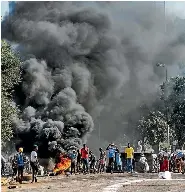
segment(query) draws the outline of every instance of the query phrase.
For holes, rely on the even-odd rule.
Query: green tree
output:
[[[170,120],[169,123],[172,128],[173,126],[174,134],[174,139],[178,140],[178,143],[180,147],[182,147],[185,141],[185,77],[181,76],[176,76],[178,77],[171,78],[168,84],[168,86],[169,94],[167,98],[167,102],[169,107]]]
[[[12,99],[12,94],[14,86],[18,84],[20,82],[21,78],[21,73],[20,66],[21,62],[17,54],[16,54],[12,51],[10,46],[5,40],[1,40],[1,136],[2,142],[5,142],[9,140],[12,136],[12,123],[13,117],[17,116],[18,112],[18,110]]]
[[[164,117],[164,114],[163,114],[159,111],[155,112],[151,112],[146,116],[142,117],[139,121],[138,128],[143,141],[153,146],[159,145],[159,143],[164,142],[166,138],[167,128],[167,124]]]

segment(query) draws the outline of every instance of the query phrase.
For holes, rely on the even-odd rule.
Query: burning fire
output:
[[[65,171],[70,168],[71,164],[71,159],[70,158],[63,155],[61,155],[60,158],[60,162],[56,164],[54,169],[53,172],[59,174],[64,174],[64,170]]]

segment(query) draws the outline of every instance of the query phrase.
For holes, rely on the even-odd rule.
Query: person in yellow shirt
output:
[[[125,149],[126,158],[127,164],[127,171],[132,173],[133,169],[132,162],[133,164],[132,160],[133,162],[134,154],[134,150],[130,145],[130,143],[128,143],[128,145]]]

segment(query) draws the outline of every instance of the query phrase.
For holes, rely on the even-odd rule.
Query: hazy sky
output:
[[[180,17],[185,19],[185,1],[173,1],[169,2],[169,1],[165,3],[166,9],[166,11]],[[7,9],[9,9],[8,6],[8,1],[1,1],[1,16],[4,16],[6,12],[10,11]],[[163,5],[164,1],[160,1],[160,3],[158,0],[158,4],[159,3],[162,5]]]
[[[184,1],[179,2],[177,1],[169,2],[170,1],[166,2],[166,11],[174,14],[182,18],[185,18],[185,1],[183,2]],[[8,10],[8,1],[2,1],[1,4],[1,16],[4,16],[5,14]]]

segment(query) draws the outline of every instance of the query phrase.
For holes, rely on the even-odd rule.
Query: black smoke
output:
[[[42,156],[52,149],[59,148],[62,150],[67,150],[81,146],[82,142],[86,142],[88,134],[93,130],[94,125],[92,117],[100,122],[102,130],[106,138],[116,137],[125,128],[121,123],[131,111],[136,109],[140,103],[144,100],[150,101],[149,95],[156,92],[156,88],[164,75],[163,71],[154,65],[158,62],[166,63],[169,67],[174,65],[178,61],[184,59],[184,52],[185,48],[184,43],[180,40],[182,36],[182,31],[177,31],[173,28],[173,24],[166,16],[165,20],[168,24],[168,28],[171,27],[167,34],[164,28],[164,19],[163,8],[153,2],[149,3],[117,2],[111,3],[99,2],[18,2],[13,16],[8,16],[2,24],[2,36],[10,41],[18,44],[20,53],[23,57],[23,81],[17,92],[15,99],[20,106],[22,111],[21,119],[15,121],[15,128],[16,136],[21,139],[22,144],[29,150],[34,143],[38,143],[43,152]]]

